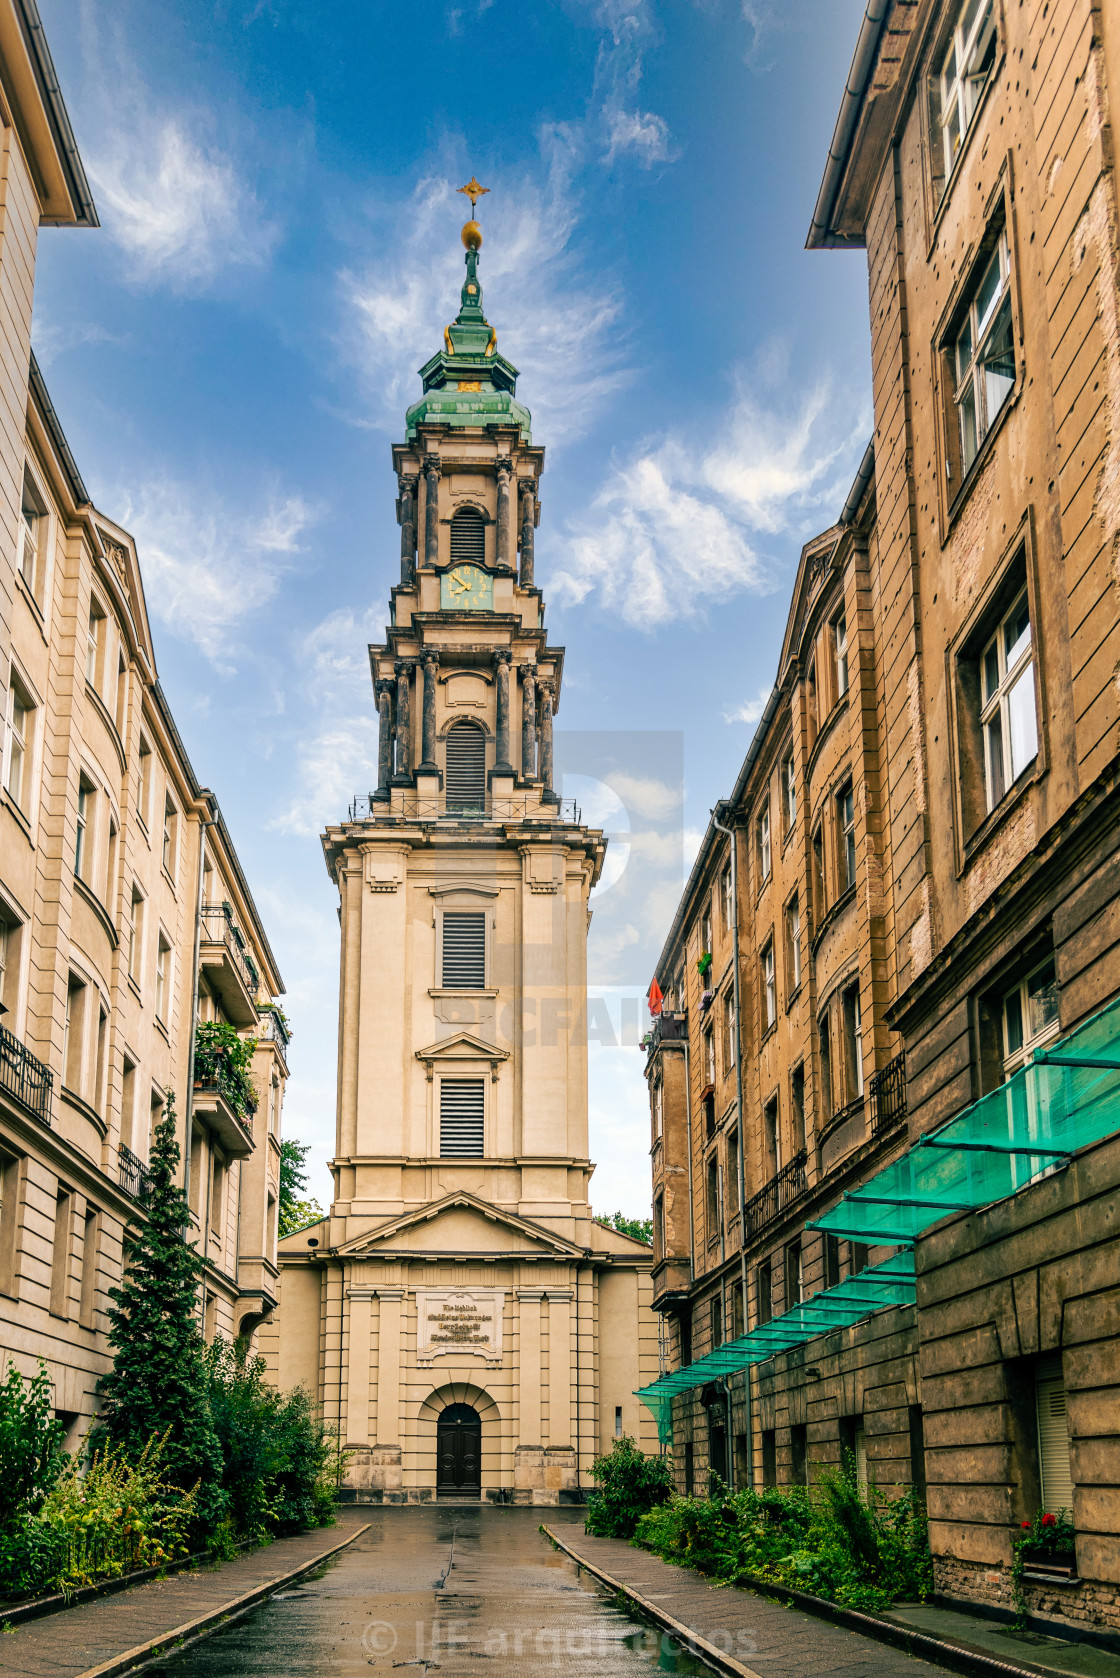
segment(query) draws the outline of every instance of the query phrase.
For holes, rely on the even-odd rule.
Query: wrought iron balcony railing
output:
[[[880,1134],[904,1121],[907,1112],[906,1093],[905,1052],[901,1052],[868,1080],[868,1092],[870,1107],[871,1131],[873,1135]]]
[[[259,984],[259,976],[256,965],[246,950],[244,937],[236,924],[231,910],[224,904],[205,904],[202,909],[202,941],[211,943],[224,944],[251,997],[255,995]]]
[[[53,1075],[50,1069],[33,1054],[7,1029],[0,1025],[0,1088],[46,1126],[51,1124],[50,1110],[53,1085]]]
[[[122,1188],[142,1205],[147,1205],[150,1192],[150,1175],[146,1166],[123,1142],[118,1148],[119,1181]]]
[[[747,1202],[744,1211],[745,1234],[748,1238],[758,1234],[772,1223],[805,1192],[807,1184],[806,1173],[807,1152],[802,1150],[791,1158],[763,1188]]]
[[[581,824],[581,812],[576,800],[558,800],[546,803],[537,795],[503,798],[487,796],[477,802],[468,802],[443,795],[432,797],[407,796],[393,800],[381,799],[371,793],[357,796],[351,801],[347,819],[351,822],[371,820],[401,820],[463,824],[487,822],[536,822],[575,825]]]
[[[275,1042],[279,1049],[287,1061],[291,1033],[280,1014],[273,1009],[263,1009],[259,1015],[259,1026],[257,1034],[259,1040]]]
[[[687,1041],[687,1015],[684,1011],[679,1012],[663,1009],[661,1013],[655,1017],[646,1047],[648,1055],[652,1056],[662,1043]]]

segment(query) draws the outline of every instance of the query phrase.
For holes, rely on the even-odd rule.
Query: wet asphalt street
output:
[[[666,1635],[631,1620],[537,1530],[543,1517],[558,1530],[572,1523],[581,1532],[584,1510],[441,1506],[370,1509],[371,1529],[315,1573],[196,1647],[147,1670],[175,1678],[369,1678],[369,1674],[439,1672],[447,1678],[559,1673],[629,1678],[654,1672],[705,1673],[710,1670],[676,1647]]]

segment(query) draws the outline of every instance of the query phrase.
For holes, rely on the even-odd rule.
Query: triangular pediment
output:
[[[538,1253],[542,1256],[583,1257],[583,1249],[543,1226],[482,1199],[465,1190],[456,1190],[441,1199],[400,1215],[340,1246],[335,1252],[345,1256],[376,1255],[380,1250],[429,1252],[490,1251]]]
[[[509,1059],[509,1052],[464,1029],[415,1052],[415,1058],[425,1064],[430,1078],[434,1064],[438,1062],[488,1062],[495,1075],[499,1064]]]

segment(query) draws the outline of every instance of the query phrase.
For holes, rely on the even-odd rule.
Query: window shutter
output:
[[[484,1118],[485,1088],[484,1079],[445,1079],[440,1084],[440,1156],[444,1158],[482,1158],[484,1153]]]
[[[456,513],[451,521],[450,542],[451,561],[470,561],[480,564],[485,564],[485,526],[481,514],[475,509],[465,508]]]
[[[1035,1387],[1041,1486],[1044,1510],[1054,1513],[1072,1510],[1073,1496],[1070,1462],[1067,1399],[1059,1359],[1048,1359],[1037,1368]]]
[[[486,776],[485,771],[485,737],[480,729],[470,724],[455,724],[447,734],[445,769],[446,808],[451,812],[484,814],[485,809]]]
[[[485,985],[485,912],[446,912],[443,918],[442,965],[442,986],[454,989],[482,989]]]

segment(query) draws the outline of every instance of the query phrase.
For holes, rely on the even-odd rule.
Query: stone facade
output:
[[[657,1323],[651,1309],[650,1248],[593,1222],[589,1202],[585,959],[591,890],[600,874],[606,843],[553,788],[553,727],[565,656],[546,636],[533,552],[544,451],[532,442],[528,412],[515,399],[516,376],[482,313],[476,246],[468,245],[462,307],[440,353],[423,368],[424,396],[407,414],[406,441],[394,448],[402,564],[385,642],[368,649],[380,727],[377,790],[323,836],[327,865],[341,898],[341,990],[335,1191],[329,1219],[281,1244],[282,1311],[263,1339],[279,1384],[306,1383],[350,1453],[345,1489],[359,1500],[424,1501],[442,1493],[516,1502],[580,1501],[591,1460],[623,1431],[656,1450],[656,1435],[633,1390],[657,1371]]]
[[[0,251],[0,287],[4,292],[4,405],[0,410],[0,657],[5,705],[0,826],[0,1356],[29,1373],[44,1359],[73,1446],[95,1412],[97,1380],[107,1367],[106,1293],[120,1278],[125,1220],[141,1215],[151,1128],[174,1092],[196,1233],[207,1259],[199,1310],[207,1335],[250,1333],[275,1302],[280,1111],[286,1077],[286,1030],[271,1005],[283,984],[217,802],[195,777],[159,683],[133,538],[93,509],[28,346],[35,243],[39,222],[97,224],[75,152],[52,154],[53,134],[70,134],[51,75],[35,80],[50,58],[13,62],[4,57],[0,80],[21,90],[19,123],[3,132],[4,221]],[[188,1085],[197,978],[198,1016],[227,1019],[260,1040],[251,1069],[261,1106],[251,1125],[239,1119],[218,1092]],[[57,196],[69,178],[70,210]]]

